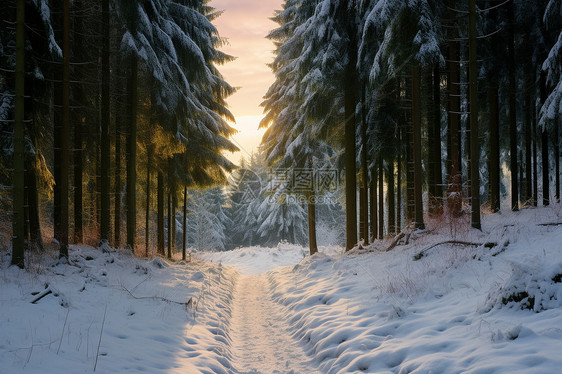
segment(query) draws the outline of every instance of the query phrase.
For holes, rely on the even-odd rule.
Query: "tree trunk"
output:
[[[414,169],[414,189],[415,211],[415,227],[418,229],[424,229],[425,227],[423,218],[422,183],[423,176],[422,173],[421,146],[421,112],[420,81],[420,67],[414,66],[412,70],[412,105],[413,127],[413,147]]]
[[[16,4],[17,8],[16,23],[16,61],[15,84],[15,112],[14,135],[14,144],[13,165],[14,169],[13,178],[13,212],[12,222],[13,226],[12,243],[12,251],[11,264],[24,269],[24,238],[25,234],[24,213],[24,197],[25,177],[24,173],[25,165],[25,129],[24,118],[25,112],[24,99],[25,91],[24,87],[25,77],[25,0],[18,0]]]
[[[489,85],[489,101],[490,123],[490,153],[489,160],[490,164],[489,169],[490,191],[490,205],[492,212],[497,213],[500,209],[500,165],[499,124],[498,97],[498,87],[494,85]]]
[[[533,139],[532,144],[533,171],[533,190],[532,205],[536,207],[538,203],[538,165],[537,142],[538,137],[537,130],[537,121],[536,104],[533,96],[531,102],[531,108],[532,120],[531,124],[532,138]]]
[[[543,193],[543,206],[548,206],[550,202],[549,169],[549,140],[548,131],[545,125],[542,130],[542,171]],[[546,79],[545,72],[541,70],[540,81],[540,88],[541,102],[543,105],[546,100],[547,96]]]
[[[392,235],[396,232],[395,221],[395,214],[396,210],[395,203],[394,164],[394,160],[387,160],[387,190],[388,212],[388,234]]]
[[[115,163],[114,186],[114,191],[115,195],[114,202],[114,245],[117,249],[120,247],[121,231],[121,188],[122,190],[121,180],[121,119],[118,114],[116,121],[115,142]]]
[[[361,164],[361,171],[362,183],[360,199],[360,239],[363,239],[364,245],[369,245],[369,215],[368,211],[369,207],[368,196],[368,161],[367,146],[368,148],[367,139],[367,121],[366,98],[366,88],[363,84],[361,103],[361,139],[362,143]]]
[[[433,71],[433,120],[430,126],[433,128],[432,135],[433,139],[430,147],[430,151],[432,156],[433,172],[433,178],[432,183],[434,187],[434,201],[432,205],[433,214],[442,214],[442,200],[443,196],[442,179],[441,144],[441,99],[440,94],[441,76],[439,66],[439,64],[436,64]]]
[[[63,54],[62,99],[62,117],[61,140],[61,170],[60,181],[55,182],[60,184],[60,196],[61,218],[60,245],[59,256],[62,258],[68,258],[68,240],[69,218],[69,173],[70,127],[70,85],[69,52],[70,54],[69,46],[70,40],[69,36],[70,30],[70,11],[69,0],[63,0],[63,46],[62,50]]]
[[[524,124],[525,128],[524,132],[525,134],[525,196],[524,198],[525,202],[530,202],[532,199],[532,177],[531,179],[532,171],[532,154],[531,145],[532,141],[531,124],[531,103],[532,98],[530,84],[527,84],[528,87],[526,87],[527,94],[525,100],[525,120]]]
[[[138,66],[137,57],[133,56],[131,59],[128,93],[130,102],[129,107],[129,127],[127,143],[127,245],[134,253],[135,247],[136,215],[136,149],[137,127],[137,104]]]
[[[310,254],[311,256],[318,252],[316,233],[316,206],[314,200],[314,196],[313,194],[309,196],[308,207],[308,216],[309,236],[309,240]]]
[[[347,62],[344,87],[345,135],[345,189],[346,211],[346,250],[350,250],[357,242],[357,212],[356,191],[357,187],[356,178],[356,117],[355,112],[357,101],[357,91],[356,52],[357,44],[355,40],[355,28],[354,24],[355,14],[344,10],[347,15],[347,36],[350,38],[348,55],[349,61]],[[341,6],[346,7],[349,5],[342,1]],[[355,10],[354,5],[349,8]]]
[[[377,167],[373,167],[371,171],[370,196],[370,213],[371,241],[374,241],[376,239],[378,230],[377,201]]]
[[[165,255],[165,251],[164,226],[164,177],[162,173],[158,171],[157,192],[157,253],[163,256]]]
[[[172,209],[172,198],[171,191],[169,191],[168,194],[168,232],[167,230],[168,236],[168,251],[167,256],[170,260],[172,257],[172,218],[173,214]]]
[[[555,197],[557,203],[561,202],[560,201],[560,128],[559,130],[560,122],[560,112],[554,121],[554,159],[556,174],[556,182],[554,194],[554,199]]]
[[[402,201],[402,180],[401,176],[402,170],[401,163],[402,165],[401,156],[402,138],[401,134],[402,130],[399,126],[398,131],[398,138],[399,150],[397,153],[397,158],[396,162],[397,166],[396,181],[396,231],[399,232],[401,231],[401,223]]]
[[[82,110],[72,110],[74,134],[73,157],[74,165],[74,235],[73,239],[74,243],[83,243],[83,143],[83,121],[84,115]],[[76,56],[84,56],[84,50],[83,39],[84,31],[82,17],[79,15],[74,17],[74,29],[73,34],[74,43],[73,50]],[[83,90],[82,85],[79,84],[73,87],[73,101],[75,106],[79,107],[86,104],[85,96]],[[75,76],[75,80],[80,82],[84,80],[84,76],[81,65],[74,66]],[[75,0],[73,6],[76,13],[83,11],[83,5],[81,0]]]
[[[379,197],[378,195],[379,201],[379,216],[378,225],[379,223],[378,238],[383,240],[384,234],[384,194],[383,175],[384,171],[382,157],[380,154],[379,156],[378,166],[379,170],[378,174],[379,176]]]
[[[448,147],[450,150],[448,157],[450,161],[449,184],[447,203],[449,210],[454,216],[458,216],[461,212],[462,206],[461,174],[460,165],[460,139],[459,135],[460,123],[460,72],[458,62],[459,58],[459,51],[458,42],[454,40],[458,35],[453,31],[449,38],[449,49],[448,53],[449,57],[448,68],[448,92],[449,96],[448,109],[449,113],[448,118],[448,124],[450,139],[450,143]],[[451,20],[455,19],[454,7],[455,5],[455,0],[449,0],[450,16]]]
[[[149,255],[150,233],[150,208],[151,200],[150,202],[151,190],[151,168],[152,160],[153,146],[152,144],[147,147],[147,167],[146,190],[146,200],[145,223],[145,256],[148,257]]]
[[[110,140],[110,46],[109,13],[109,0],[102,0],[102,49],[101,60],[102,64],[101,79],[101,139],[100,149],[101,165],[100,169],[101,173],[101,194],[100,231],[100,244],[107,243],[109,239],[110,217]],[[134,241],[131,247],[134,248]]]
[[[480,180],[479,176],[480,170],[480,152],[478,119],[479,115],[478,94],[477,52],[476,37],[476,11],[475,0],[470,0],[469,31],[469,59],[470,79],[469,92],[471,112],[470,119],[471,133],[470,131],[471,145],[470,151],[471,165],[471,202],[472,210],[471,219],[473,228],[481,230],[480,201]]]
[[[29,246],[34,249],[43,250],[43,244],[39,214],[39,203],[37,183],[36,164],[36,155],[31,155],[26,159],[28,160],[25,172],[25,183],[28,209],[30,242]],[[36,148],[35,140],[32,141]]]
[[[184,194],[183,215],[183,219],[182,226],[183,230],[182,237],[182,260],[186,260],[187,238],[187,185],[184,185]]]
[[[508,74],[509,86],[509,117],[510,139],[510,160],[511,182],[511,205],[512,211],[519,211],[519,203],[518,198],[519,194],[518,189],[518,171],[517,148],[517,133],[516,110],[516,100],[515,53],[514,30],[514,7],[513,2],[508,2]]]

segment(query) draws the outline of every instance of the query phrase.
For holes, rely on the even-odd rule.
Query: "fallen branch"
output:
[[[93,371],[95,372],[96,370],[99,354],[99,351],[101,344],[103,332],[106,316],[107,307],[107,303],[105,306],[103,319],[101,328],[99,340],[97,348],[97,350],[94,367]]]
[[[448,240],[443,242],[437,243],[425,248],[419,252],[413,257],[414,261],[416,261],[420,259],[424,256],[427,251],[438,246],[449,244],[469,246],[480,247],[480,246],[484,246],[487,248],[492,248],[498,245],[494,242],[481,243],[452,240]]]
[[[562,225],[562,222],[553,222],[551,223],[546,223],[538,224],[538,226],[557,226]]]
[[[70,309],[71,308],[68,308],[63,327],[61,334],[60,340],[59,343],[56,354],[58,355],[59,353],[63,338],[64,332],[66,326],[69,313]]]
[[[143,299],[147,299],[158,300],[170,303],[173,303],[185,306],[186,308],[190,308],[192,305],[192,297],[189,298],[187,302],[181,302],[168,299],[163,297],[157,296],[136,296],[124,286],[121,286],[122,290],[126,291],[132,298],[139,300]]]
[[[47,296],[48,295],[53,293],[51,289],[49,288],[46,289],[38,295],[35,299],[30,302],[33,304],[35,304],[43,298]]]
[[[405,237],[406,234],[404,232],[400,232],[399,234],[395,236],[395,237],[388,247],[382,251],[386,252],[390,251],[393,249],[394,249],[401,239]]]

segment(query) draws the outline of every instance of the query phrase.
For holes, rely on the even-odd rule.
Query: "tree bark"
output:
[[[170,260],[172,257],[172,243],[173,239],[172,234],[172,224],[173,226],[172,218],[173,214],[172,207],[172,195],[170,190],[168,193],[168,232],[167,230],[168,236],[168,251],[167,256]]]
[[[375,240],[377,236],[378,229],[377,196],[377,167],[373,167],[371,171],[370,194],[370,212],[371,242]]]
[[[150,201],[151,193],[151,168],[152,160],[153,146],[152,144],[147,147],[147,166],[146,189],[146,200],[145,223],[145,256],[148,257],[149,255],[150,233],[150,209],[151,199]]]
[[[130,102],[129,105],[129,127],[127,143],[127,245],[134,253],[135,247],[136,217],[136,149],[137,127],[137,99],[138,95],[137,91],[138,79],[138,62],[136,56],[132,56],[130,64],[128,93]]]
[[[355,16],[354,12],[350,13],[346,11],[347,17],[347,36],[350,38],[348,56],[349,60],[346,67],[344,90],[345,134],[345,174],[346,226],[346,250],[350,250],[357,242],[357,212],[356,191],[357,187],[356,178],[356,136],[355,132],[356,124],[356,117],[355,112],[357,101],[357,95],[356,48],[354,21]],[[342,6],[346,7],[349,5],[342,1]],[[354,4],[349,9],[355,10]]]
[[[530,84],[527,84],[527,94],[525,100],[525,120],[524,124],[525,128],[525,195],[524,200],[529,203],[532,199],[532,152],[531,145],[532,141],[531,124],[531,103],[532,98]]]
[[[187,238],[187,185],[184,185],[184,193],[183,214],[183,219],[182,226],[183,230],[182,237],[182,260],[186,260]]]
[[[450,137],[450,141],[449,145],[450,153],[448,157],[450,161],[449,184],[447,203],[449,210],[454,216],[458,216],[461,212],[462,192],[461,187],[460,152],[460,139],[459,135],[460,123],[460,72],[458,62],[459,58],[459,51],[458,42],[454,40],[458,35],[453,31],[449,37],[450,40],[448,53],[449,57],[448,68],[448,93],[449,95],[448,108],[449,113],[448,118],[448,124]],[[451,21],[455,18],[454,10],[455,4],[455,0],[449,0],[450,15]]]
[[[397,156],[396,165],[397,163],[396,182],[396,232],[400,232],[402,224],[401,222],[402,202],[402,179],[401,175],[402,173],[402,169],[401,165],[402,163],[401,156],[402,138],[401,134],[402,130],[399,125],[398,132],[398,139],[399,151],[397,152]]]
[[[470,0],[469,29],[469,67],[470,71],[469,75],[470,79],[469,92],[471,112],[470,118],[471,134],[470,132],[471,144],[470,152],[471,158],[471,204],[472,208],[471,221],[471,226],[476,229],[481,230],[480,201],[480,180],[479,176],[480,170],[480,152],[478,119],[479,115],[478,94],[477,52],[476,37],[476,9],[475,0]]]
[[[434,191],[434,200],[432,204],[432,210],[434,214],[442,214],[442,200],[443,196],[442,179],[441,144],[441,98],[440,94],[441,76],[439,66],[439,64],[435,64],[433,71],[433,120],[430,125],[432,128],[432,143],[429,147],[429,150],[432,157],[433,178],[432,182]]]
[[[545,125],[542,130],[542,172],[543,194],[543,206],[548,206],[550,203],[549,168],[549,140],[548,131]],[[547,97],[546,82],[545,72],[541,70],[540,83],[540,87],[541,103],[545,102]]]
[[[554,159],[555,167],[556,175],[555,173],[556,178],[555,183],[554,197],[556,200],[556,202],[560,202],[560,127],[560,112],[554,121]]]
[[[69,0],[63,0],[63,46],[62,50],[63,56],[62,95],[62,116],[61,139],[61,170],[60,181],[55,182],[60,184],[60,191],[61,223],[59,256],[62,258],[68,258],[68,240],[69,218],[69,174],[70,128],[70,55],[69,56],[70,32],[70,9]]]
[[[120,247],[121,233],[121,191],[122,187],[121,182],[121,130],[121,116],[118,115],[116,120],[115,141],[115,163],[114,186],[114,191],[115,195],[114,202],[114,245],[117,249]]]
[[[490,191],[490,204],[492,212],[497,213],[500,209],[500,165],[499,124],[498,97],[498,87],[494,85],[489,85],[489,100],[490,122],[490,153],[489,160],[490,164],[489,169]]]
[[[508,74],[509,86],[509,117],[510,139],[510,160],[511,182],[511,205],[512,211],[519,211],[519,203],[518,198],[519,194],[518,189],[518,171],[517,148],[517,133],[516,110],[516,100],[515,53],[514,30],[514,7],[513,2],[508,2]]]
[[[379,218],[378,222],[379,226],[378,231],[378,238],[383,240],[384,234],[384,192],[383,177],[384,171],[382,157],[383,156],[379,155],[378,166],[379,170],[378,174],[379,178],[379,197],[378,195],[379,201]]]
[[[363,84],[361,103],[361,139],[362,143],[361,164],[361,183],[362,181],[360,200],[360,239],[363,239],[365,245],[369,245],[369,215],[368,211],[369,207],[368,196],[368,161],[367,146],[368,148],[367,139],[367,121],[366,98],[366,88]]]
[[[102,47],[101,60],[102,64],[101,79],[101,127],[100,150],[101,166],[100,164],[101,178],[101,189],[100,236],[100,244],[107,243],[109,239],[110,219],[110,116],[110,46],[109,13],[109,0],[102,0]],[[134,241],[131,247],[134,248]]]
[[[316,233],[316,205],[314,201],[314,196],[313,194],[309,196],[308,207],[308,216],[309,236],[309,240],[310,254],[311,256],[318,252]]]
[[[414,66],[412,70],[412,105],[413,127],[413,147],[414,169],[414,189],[415,211],[415,227],[418,229],[425,229],[424,219],[423,221],[422,181],[423,177],[422,172],[421,147],[421,114],[420,79],[420,67]]]
[[[157,250],[158,254],[164,256],[165,252],[164,225],[164,177],[162,173],[158,171],[157,192]]]
[[[537,117],[535,99],[534,101],[534,94],[531,101],[531,108],[532,120],[531,124],[532,138],[532,147],[533,169],[533,190],[532,205],[536,207],[538,203],[538,165],[537,142],[538,138],[537,129]]]
[[[25,177],[24,173],[25,165],[25,143],[24,139],[25,129],[24,119],[25,113],[24,99],[25,90],[25,0],[18,0],[16,4],[16,61],[15,84],[15,111],[14,134],[14,147],[13,162],[14,166],[13,183],[13,212],[12,222],[13,226],[12,241],[12,251],[11,264],[24,269],[24,238],[25,234],[24,213],[24,199]]]
[[[395,204],[395,197],[394,166],[394,160],[387,160],[387,191],[388,213],[388,235],[394,235],[396,231],[395,222],[395,213],[396,209]]]

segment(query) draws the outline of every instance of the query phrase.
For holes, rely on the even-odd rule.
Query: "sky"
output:
[[[273,61],[274,44],[264,37],[277,25],[268,18],[273,16],[275,10],[281,8],[282,0],[212,0],[210,5],[217,9],[225,12],[213,22],[218,29],[221,36],[227,39],[229,43],[220,49],[237,59],[218,68],[231,85],[238,88],[237,92],[228,99],[229,108],[236,118],[235,128],[240,132],[232,138],[236,144],[242,151],[234,154],[227,153],[227,157],[233,162],[238,163],[242,155],[246,157],[257,149],[265,130],[258,130],[259,123],[263,115],[263,109],[260,105],[267,90],[274,80],[274,76],[267,64]]]

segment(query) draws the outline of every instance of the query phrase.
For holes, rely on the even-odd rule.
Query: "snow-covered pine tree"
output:
[[[188,240],[192,247],[198,250],[203,250],[224,251],[227,241],[225,230],[228,223],[228,218],[223,210],[224,198],[222,188],[218,187],[205,190],[190,190],[189,197],[188,209],[191,213],[188,222]]]

